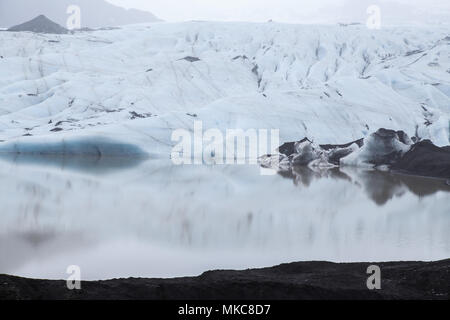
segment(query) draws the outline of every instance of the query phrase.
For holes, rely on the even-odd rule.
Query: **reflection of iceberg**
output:
[[[48,166],[63,170],[71,170],[85,172],[96,175],[134,167],[138,165],[147,159],[147,157],[143,155],[137,156],[118,156],[114,157],[110,156],[95,156],[91,155],[83,156],[46,155],[37,156],[26,154],[0,154],[0,159],[12,162],[17,166],[24,165]]]
[[[441,181],[431,178],[426,178],[392,173],[375,170],[371,170],[343,168],[320,169],[301,166],[296,166],[287,171],[280,171],[279,174],[284,177],[293,179],[295,185],[302,185],[307,188],[314,180],[327,178],[332,179],[346,181],[351,184],[355,184],[363,187],[368,196],[378,205],[383,205],[396,196],[401,196],[408,191],[420,197],[431,195],[441,191],[450,192],[450,186],[448,186]]]
[[[146,153],[139,147],[135,145],[102,137],[90,136],[84,137],[75,137],[58,140],[50,140],[46,141],[42,138],[27,139],[30,140],[35,140],[28,142],[22,141],[8,142],[0,145],[0,153],[26,154],[33,155],[40,155],[91,156],[127,156],[146,155]]]
[[[148,158],[147,154],[137,146],[120,142],[105,138],[87,137],[85,138],[74,138],[61,141],[47,142],[23,142],[19,144],[9,143],[0,146],[0,159],[12,162],[17,165],[26,165],[24,164],[55,167],[62,170],[66,169],[80,171],[89,172],[93,174],[100,174],[121,169],[135,167]]]
[[[304,166],[295,166],[289,171],[280,171],[279,174],[284,177],[293,179],[295,185],[302,185],[307,187],[315,180],[324,178],[337,179],[342,179],[346,180],[351,181],[350,177],[347,176],[343,171],[338,168],[312,168]]]

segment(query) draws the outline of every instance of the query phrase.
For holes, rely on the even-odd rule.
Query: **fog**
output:
[[[40,14],[44,14],[56,22],[64,26],[68,18],[67,9],[69,5],[76,5],[80,7],[82,15],[82,27],[102,27],[145,22],[154,22],[158,18],[172,22],[195,20],[224,21],[240,21],[263,22],[270,20],[291,23],[315,23],[328,24],[356,22],[364,23],[368,19],[367,8],[371,5],[376,5],[380,7],[383,25],[420,24],[446,24],[450,19],[450,2],[446,0],[415,0],[411,1],[399,0],[226,0],[129,0],[0,0],[0,27],[9,27],[29,20]],[[125,8],[134,10],[123,10]]]
[[[324,23],[351,22],[355,21],[362,22],[367,19],[366,9],[371,5],[378,5],[386,23],[395,24],[405,23],[410,24],[421,23],[419,24],[441,23],[446,22],[450,16],[450,2],[446,0],[414,0],[410,1],[404,0],[225,0],[163,0],[108,0],[109,2],[126,7],[138,8],[151,11],[160,18],[169,21],[203,20],[248,21],[262,22],[271,19],[281,22],[302,23]]]

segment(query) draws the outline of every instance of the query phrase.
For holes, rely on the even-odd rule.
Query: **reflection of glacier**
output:
[[[101,279],[106,274],[113,276],[163,276],[194,274],[213,268],[235,267],[242,268],[300,260],[368,261],[373,260],[426,260],[446,258],[450,252],[450,238],[448,232],[450,225],[450,195],[444,186],[433,180],[394,176],[383,173],[353,171],[301,172],[296,175],[297,187],[290,180],[277,176],[259,176],[259,167],[237,166],[223,166],[211,167],[200,166],[174,167],[167,161],[147,161],[134,167],[100,176],[89,176],[83,172],[61,171],[59,166],[41,171],[40,164],[23,166],[4,161],[1,167],[0,198],[2,213],[0,217],[1,255],[17,248],[6,264],[0,262],[0,272],[54,276],[50,271],[54,266],[75,260],[91,266],[87,274]],[[101,265],[103,260],[121,268],[108,271],[107,267]]]
[[[411,193],[421,198],[434,194],[440,191],[445,192],[450,192],[450,188],[442,179],[426,178],[408,175],[394,174],[387,172],[375,170],[368,170],[352,168],[348,168],[312,169],[308,167],[296,166],[289,171],[279,172],[279,174],[287,178],[292,178],[295,185],[300,186],[309,187],[314,180],[326,178],[346,181],[357,185],[364,189],[368,197],[377,204],[381,206],[385,204],[396,196],[401,196],[407,193]]]

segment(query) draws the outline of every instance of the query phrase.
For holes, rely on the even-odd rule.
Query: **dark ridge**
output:
[[[409,56],[421,53],[424,51],[422,50],[411,50],[413,51],[408,51],[405,55],[405,56]]]
[[[295,144],[298,143],[302,143],[306,141],[312,142],[307,138],[305,138],[297,142],[287,142],[283,144],[283,145],[279,147],[278,151],[282,154],[289,156],[295,153]],[[360,139],[346,144],[338,145],[328,144],[320,145],[320,147],[324,150],[328,151],[334,149],[344,149],[349,147],[355,143],[361,148],[364,144],[364,139]]]
[[[357,140],[349,143],[340,145],[336,145],[328,144],[320,145],[321,148],[328,151],[329,150],[339,148],[347,148],[354,144],[355,143],[359,146],[357,147],[362,147],[364,144],[364,138]]]
[[[436,146],[429,140],[423,140],[413,145],[411,149],[406,153],[396,163],[392,165],[391,169],[397,171],[417,175],[450,179],[450,147],[445,147],[441,148]]]
[[[313,142],[308,139],[309,138],[303,138],[303,139],[297,142],[287,142],[278,148],[278,151],[282,154],[287,155],[285,156],[290,156],[295,153],[296,153],[295,146],[298,143],[302,143],[307,141],[311,143]]]
[[[285,156],[290,156],[295,153],[295,143],[297,142],[287,142],[278,148],[278,151],[282,154],[287,155]]]
[[[121,279],[105,281],[82,282],[80,290],[68,290],[65,281],[34,280],[4,275],[0,275],[0,298],[7,300],[27,300],[31,299],[50,300],[79,300],[96,299],[119,300],[133,299],[160,300],[195,300],[199,299],[212,300],[264,300],[268,299],[281,300],[330,300],[355,299],[359,300],[386,299],[413,299],[448,300],[449,296],[448,284],[450,283],[450,260],[435,262],[400,262],[378,263],[348,263],[338,264],[327,262],[301,262],[286,264],[270,268],[241,271],[215,271],[207,272],[198,277],[192,277],[169,279]],[[382,273],[382,290],[369,290],[367,286],[367,268],[371,265],[378,265]]]
[[[200,59],[196,57],[188,56],[185,57],[179,60],[185,60],[192,63],[195,62],[200,61]]]
[[[248,60],[248,57],[245,55],[240,55],[236,56],[232,59],[233,61],[239,59]]]
[[[39,16],[29,21],[19,25],[9,28],[8,31],[17,32],[23,32],[25,31],[37,33],[56,34],[67,34],[68,30],[47,18],[47,17],[43,15],[39,15]]]

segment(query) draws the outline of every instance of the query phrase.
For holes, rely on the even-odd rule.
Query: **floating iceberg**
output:
[[[268,155],[260,158],[261,166],[282,171],[291,171],[296,167],[301,166],[313,168],[318,168],[354,166],[372,169],[391,170],[404,173],[450,179],[450,147],[438,147],[428,140],[424,140],[414,143],[405,132],[390,130],[382,128],[371,134],[366,138],[343,145],[317,145],[306,138],[296,142],[284,143],[279,149],[280,154]]]

